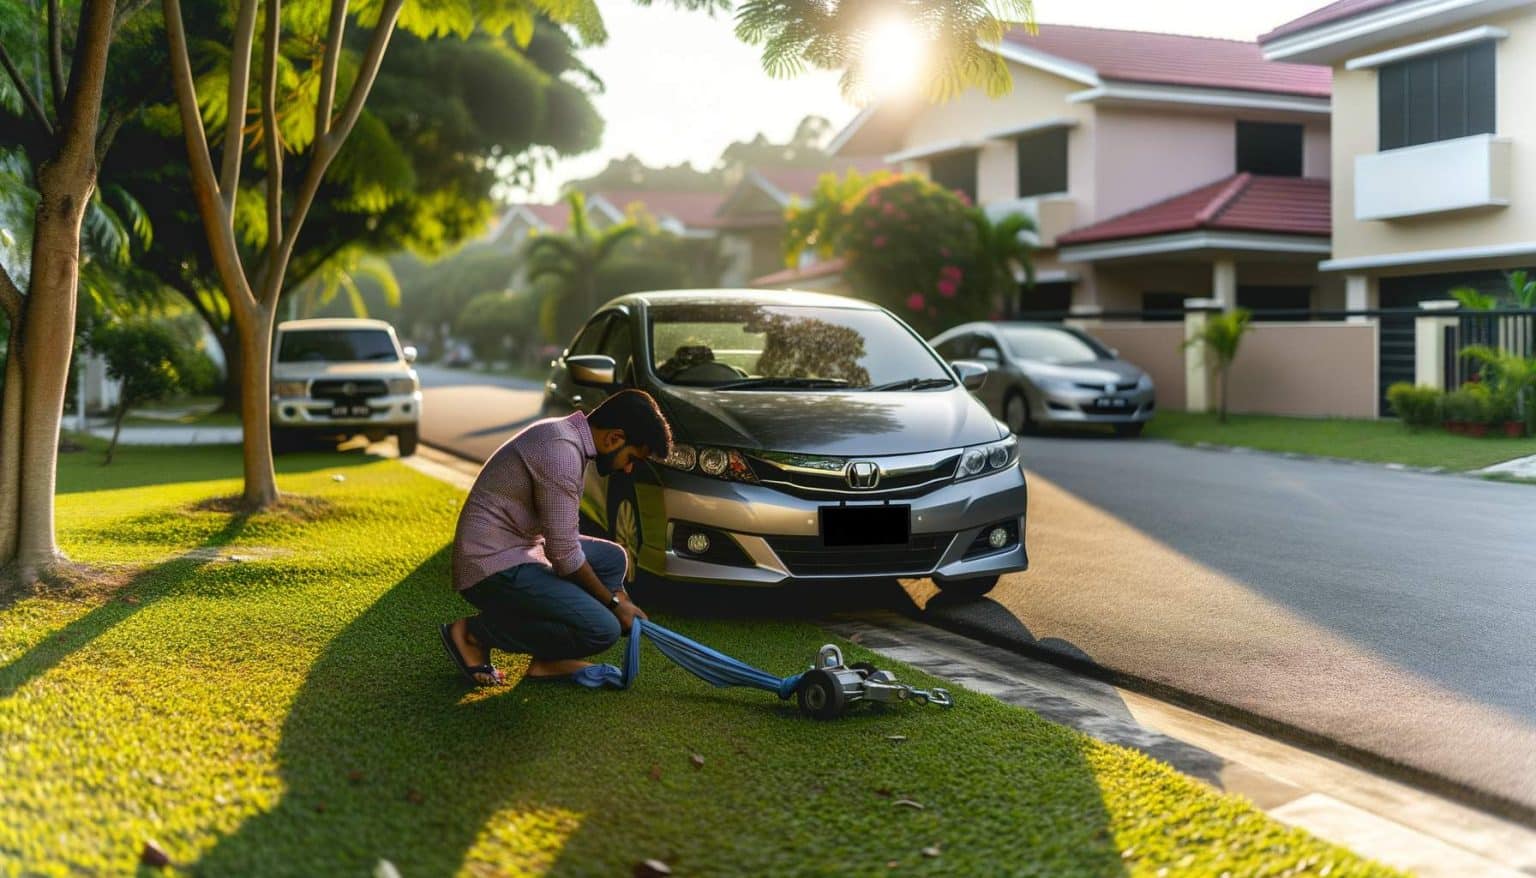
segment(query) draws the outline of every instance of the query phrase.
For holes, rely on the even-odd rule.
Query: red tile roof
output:
[[[841,177],[851,170],[866,174],[883,169],[893,169],[882,158],[866,157],[822,168],[757,168],[752,171],[787,196],[806,196],[810,194],[822,175],[831,173]]]
[[[618,189],[589,193],[589,198],[601,197],[621,211],[626,211],[631,204],[638,202],[644,205],[648,212],[658,220],[672,218],[689,228],[703,228],[711,225],[716,210],[726,197],[722,193],[706,192],[628,190]]]
[[[1258,38],[1259,44],[1391,5],[1402,0],[1336,0],[1338,1],[1322,7],[1284,24]]]
[[[1260,176],[1240,173],[1151,205],[1058,236],[1057,243],[1063,246],[1207,229],[1326,237],[1331,234],[1330,187],[1328,179]]]
[[[569,205],[562,202],[555,204],[525,204],[521,206],[552,231],[562,231],[569,225],[570,211]]]
[[[843,271],[847,266],[847,261],[841,257],[813,264],[802,268],[791,268],[753,279],[747,284],[752,287],[768,287],[788,285],[798,281],[834,275]]]
[[[1331,95],[1331,67],[1265,61],[1258,43],[1180,35],[1041,24],[1038,35],[1031,35],[1021,28],[1012,29],[1005,38],[1010,44],[1088,66],[1103,79],[1132,82],[1230,89],[1320,97]]]

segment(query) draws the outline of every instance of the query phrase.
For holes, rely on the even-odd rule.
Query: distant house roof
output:
[[[1331,94],[1331,67],[1266,62],[1258,43],[1172,34],[1041,24],[1037,36],[1017,27],[1005,34],[1003,55],[1010,46],[1074,62],[1101,79],[1129,82],[1241,90],[1326,98]],[[1388,0],[1343,0],[1347,3],[1382,3]]]
[[[1328,179],[1262,176],[1242,172],[1162,201],[1058,236],[1058,247],[1190,231],[1213,230],[1325,237],[1331,235],[1330,186]]]
[[[672,220],[688,229],[705,229],[711,226],[716,210],[725,198],[724,194],[713,192],[674,191],[653,191],[633,189],[607,189],[589,194],[589,200],[600,198],[621,212],[637,202],[645,206],[646,210],[659,221]]]
[[[1269,41],[1401,2],[1403,0],[1339,0],[1283,24],[1258,38],[1260,43]]]
[[[569,225],[570,211],[569,205],[562,203],[555,204],[525,204],[520,206],[535,218],[544,229],[558,232],[563,231]]]
[[[751,280],[748,285],[752,287],[774,287],[788,285],[812,279],[837,275],[847,268],[847,261],[842,258],[837,258],[798,268],[790,268]]]

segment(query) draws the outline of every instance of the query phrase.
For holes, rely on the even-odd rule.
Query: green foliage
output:
[[[1490,311],[1495,309],[1498,304],[1497,298],[1468,286],[1462,286],[1451,290],[1450,295],[1465,309],[1475,311]]]
[[[457,336],[468,340],[479,358],[488,361],[507,360],[519,342],[528,340],[528,330],[535,317],[535,303],[530,295],[505,292],[486,292],[470,300],[458,316],[455,328]]]
[[[1197,346],[1201,349],[1202,358],[1214,358],[1220,385],[1219,420],[1224,423],[1227,417],[1227,405],[1230,368],[1239,350],[1241,340],[1251,326],[1251,311],[1243,308],[1235,308],[1230,311],[1207,315],[1201,330],[1184,341],[1181,347],[1186,348]]]
[[[1035,280],[1035,271],[1032,258],[1034,246],[1031,241],[1037,230],[1034,221],[1023,213],[1013,213],[994,219],[978,208],[970,213],[978,242],[978,257],[980,276],[987,279],[990,287],[989,292],[990,312],[999,315],[1008,313],[1019,286],[1021,276],[1026,286],[1033,287]]]
[[[1438,425],[1442,419],[1442,407],[1445,395],[1440,389],[1431,387],[1417,387],[1408,382],[1397,382],[1389,387],[1387,393],[1388,402],[1392,409],[1407,427],[1412,430]]]
[[[353,247],[342,251],[325,264],[305,283],[289,294],[298,299],[297,314],[302,317],[316,316],[337,300],[339,294],[345,293],[348,315],[358,317],[370,317],[369,308],[359,284],[359,279],[368,278],[386,308],[398,308],[401,300],[401,287],[390,264],[383,258],[367,253],[359,247]]]
[[[164,399],[182,388],[182,353],[176,335],[162,323],[145,320],[103,323],[94,328],[90,338],[91,349],[104,358],[110,377],[121,381],[121,398],[125,407]]]
[[[868,188],[859,202],[848,211],[840,233],[834,235],[848,261],[846,275],[855,294],[884,306],[908,321],[919,333],[929,337],[953,325],[994,315],[991,294],[992,278],[987,275],[971,208],[956,194],[923,178],[905,175]]]
[[[601,303],[613,295],[599,287],[598,272],[616,257],[622,244],[642,234],[642,229],[633,221],[626,221],[599,231],[591,222],[587,212],[584,194],[578,191],[566,195],[571,212],[569,230],[563,234],[536,235],[528,240],[523,249],[528,282],[538,285],[547,298],[541,314],[541,328],[547,340],[557,342],[569,337]]]
[[[1468,383],[1446,395],[1444,405],[1445,419],[1452,422],[1479,423],[1488,423],[1493,410],[1492,395],[1489,388],[1479,383]]]
[[[1522,309],[1536,309],[1536,279],[1532,279],[1526,270],[1518,270],[1510,273],[1507,277],[1507,285],[1513,304]]]
[[[1529,429],[1536,431],[1536,357],[1527,358],[1507,350],[1480,345],[1463,348],[1459,355],[1482,364],[1481,377],[1495,410],[1496,421],[1524,419]]]
[[[846,235],[849,229],[849,216],[873,188],[888,184],[900,178],[895,173],[881,170],[866,174],[850,169],[842,178],[832,173],[823,174],[818,180],[807,203],[796,198],[786,210],[786,228],[784,238],[786,266],[795,266],[808,251],[821,259],[830,259],[844,254],[847,247]]]

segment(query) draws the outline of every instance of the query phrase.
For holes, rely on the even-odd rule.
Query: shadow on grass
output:
[[[835,723],[813,723],[763,692],[704,689],[652,652],[634,691],[602,693],[538,683],[468,693],[438,644],[434,624],[463,612],[463,603],[449,591],[446,547],[395,585],[339,632],[315,661],[284,719],[276,754],[284,791],[281,800],[218,841],[192,869],[199,875],[365,874],[385,858],[407,875],[488,874],[627,874],[637,861],[656,856],[688,871],[769,874],[880,870],[892,858],[923,866],[921,847],[943,837],[960,847],[968,833],[987,862],[1007,862],[1010,853],[1042,864],[1039,873],[1111,875],[1123,872],[1094,774],[1074,736],[1041,733],[1037,719],[993,705],[976,705],[977,714],[862,713]],[[901,758],[850,765],[845,753],[868,751],[874,735],[914,727],[900,722],[933,724],[912,753],[938,748],[919,772]],[[923,812],[891,808],[890,789],[928,801]],[[1007,770],[1008,778],[964,763],[988,759]],[[707,753],[711,770],[688,765],[689,751]]]

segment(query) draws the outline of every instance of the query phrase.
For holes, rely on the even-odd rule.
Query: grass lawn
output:
[[[0,601],[0,875],[129,874],[145,838],[157,839],[180,870],[201,875],[367,875],[382,857],[407,876],[560,874],[625,875],[643,858],[661,858],[679,874],[1375,875],[1387,872],[1132,752],[1102,744],[981,695],[960,691],[956,709],[862,710],[833,723],[814,723],[764,692],[712,689],[646,649],[645,670],[632,692],[596,692],[530,683],[474,692],[457,682],[433,629],[465,609],[447,585],[447,551],[461,495],[403,466],[357,453],[285,456],[279,482],[302,501],[292,509],[246,519],[205,503],[239,489],[234,450],[130,448],[109,468],[94,454],[65,454],[60,473],[60,537],[73,558],[107,568],[100,587]],[[829,634],[799,621],[672,617],[658,620],[780,674],[801,669]],[[925,686],[938,681],[896,665],[901,677]],[[873,658],[854,644],[842,643],[851,660]],[[500,656],[515,683],[521,666]]]
[[[1435,429],[1412,433],[1395,420],[1311,419],[1253,415],[1230,415],[1228,423],[1220,424],[1216,415],[1163,410],[1148,423],[1144,435],[1189,444],[1204,443],[1385,463],[1397,463],[1419,467],[1440,467],[1454,471],[1472,470],[1536,453],[1536,438],[1473,438]]]

